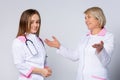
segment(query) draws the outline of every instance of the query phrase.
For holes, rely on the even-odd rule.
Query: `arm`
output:
[[[111,59],[112,54],[114,46],[114,38],[112,34],[108,34],[105,38],[104,41],[99,42],[101,43],[95,44],[94,43],[93,47],[96,48],[96,54],[99,59],[104,66],[107,66],[109,63]]]
[[[56,37],[53,36],[52,39],[53,37],[53,41],[51,41],[47,39],[45,41],[46,44],[51,47],[57,48],[57,53],[71,60],[76,61],[77,61],[79,57],[78,50],[74,51],[72,51],[62,46],[59,41],[58,41]]]
[[[37,68],[26,63],[25,62],[25,53],[21,46],[23,45],[21,45],[19,40],[15,40],[13,43],[12,48],[13,54],[14,62],[17,68],[21,74],[28,78],[28,76],[29,78],[31,74],[38,74],[46,77],[50,75],[51,74],[51,70],[47,68],[42,69],[38,68]]]
[[[42,69],[40,68],[35,68],[32,70],[32,74],[39,74],[45,77],[46,77],[50,76],[52,72],[50,68],[48,67],[46,67]]]

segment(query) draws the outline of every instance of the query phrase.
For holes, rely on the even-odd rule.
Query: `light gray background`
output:
[[[120,80],[120,57],[119,59],[120,53],[120,43],[119,39],[120,39],[119,35],[120,25],[120,8],[119,10],[120,5],[120,1],[118,0],[1,0],[0,3],[0,53],[0,80],[17,80],[18,72],[13,63],[12,52],[11,50],[12,42],[16,35],[18,30],[18,25],[20,16],[23,11],[27,9],[32,8],[36,9],[40,12],[42,20],[42,23],[40,35],[43,40],[48,37],[50,40],[52,35],[56,36],[60,41],[63,44],[67,47],[68,47],[74,50],[76,47],[78,43],[81,36],[87,32],[87,28],[84,22],[84,16],[83,12],[88,8],[94,6],[98,6],[102,8],[103,9],[107,19],[107,23],[105,27],[111,32],[115,35],[115,48],[113,56],[111,62],[109,66],[110,76],[110,80]],[[53,72],[52,76],[46,79],[47,80],[75,80],[78,65],[77,62],[73,62],[57,54],[56,53],[56,49],[52,48],[51,48],[46,45],[46,49],[49,57],[48,58],[48,63],[50,67],[51,67]]]

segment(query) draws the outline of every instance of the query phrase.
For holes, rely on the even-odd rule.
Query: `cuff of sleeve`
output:
[[[60,50],[64,47],[60,46],[60,48],[56,50],[56,54],[57,52],[59,55]]]
[[[35,67],[31,67],[31,68],[24,76],[23,74],[24,77],[29,78],[30,77],[32,72],[34,68]]]

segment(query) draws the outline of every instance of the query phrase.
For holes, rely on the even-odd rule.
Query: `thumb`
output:
[[[104,43],[105,42],[101,41],[101,44],[104,45]]]
[[[55,40],[56,40],[58,39],[54,36],[51,37]]]

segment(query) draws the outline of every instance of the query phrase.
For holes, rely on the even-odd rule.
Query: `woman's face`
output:
[[[35,14],[31,17],[30,24],[31,27],[30,28],[30,33],[33,33],[34,34],[35,32],[36,34],[39,28],[40,23],[39,22],[39,16],[36,14]]]
[[[88,27],[88,29],[92,31],[93,30],[99,28],[100,28],[99,23],[99,21],[94,17],[92,15],[86,14],[85,17],[85,22]]]

